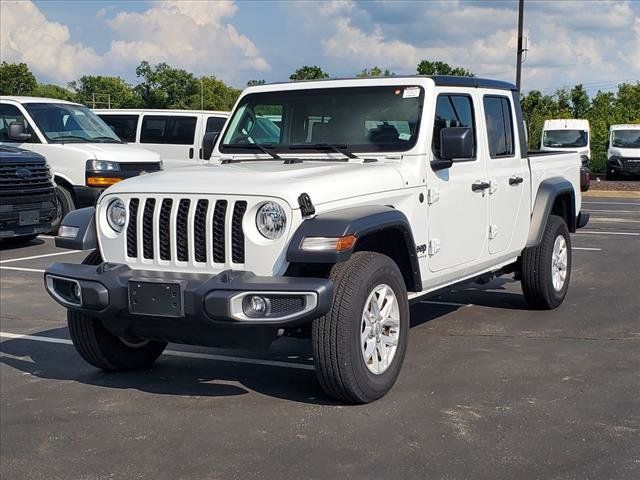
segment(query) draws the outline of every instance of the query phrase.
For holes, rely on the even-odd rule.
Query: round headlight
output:
[[[114,231],[118,233],[122,232],[126,222],[126,211],[125,206],[122,200],[117,198],[110,202],[107,208],[106,215],[108,224]]]
[[[278,204],[274,202],[265,202],[258,210],[256,216],[256,225],[258,230],[265,238],[273,240],[280,238],[283,234],[286,226],[286,215],[282,207]]]

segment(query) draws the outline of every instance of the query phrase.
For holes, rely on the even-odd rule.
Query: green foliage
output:
[[[48,98],[52,98],[64,100],[69,101],[75,101],[74,93],[67,89],[53,84],[39,84],[32,92],[33,96]]]
[[[198,81],[198,92],[190,97],[187,104],[189,109],[222,110],[227,111],[232,108],[241,92],[241,90],[231,87],[227,85],[213,76],[203,76]]]
[[[4,61],[0,65],[0,95],[32,95],[37,85],[36,78],[25,63],[8,63]]]
[[[152,108],[162,108],[183,109],[190,108],[190,103],[195,96],[200,94],[200,82],[193,74],[183,69],[174,68],[163,62],[152,67],[147,61],[142,61],[136,69],[136,75],[142,81],[134,88],[141,100],[143,107]]]
[[[590,106],[590,100],[587,94],[582,85],[583,84],[578,84],[571,89],[570,95],[570,99],[572,107],[572,114],[573,118],[584,118],[588,111]]]
[[[289,78],[294,81],[307,80],[319,79],[328,78],[329,74],[323,71],[320,67],[316,66],[307,66],[305,65],[296,70]]]
[[[417,73],[421,75],[446,75],[461,76],[474,77],[475,75],[468,70],[461,67],[454,67],[445,62],[439,61],[434,61],[422,60],[417,67]]]
[[[246,85],[247,87],[263,85],[267,82],[263,79],[258,80],[256,79],[251,79],[253,80],[249,80]]]
[[[131,108],[140,106],[140,102],[132,87],[119,77],[94,75],[86,75],[77,80],[69,83],[69,87],[75,92],[75,101],[82,103],[90,107],[101,108]]]
[[[363,69],[359,74],[355,75],[360,78],[377,77],[386,77],[393,76],[396,74],[385,68],[384,71],[377,66],[375,66],[370,69]]]

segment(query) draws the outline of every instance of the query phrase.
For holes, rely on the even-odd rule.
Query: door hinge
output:
[[[434,255],[440,251],[440,240],[438,239],[431,239],[433,240],[429,240],[427,252],[429,256],[433,256]]]
[[[498,226],[496,225],[490,225],[489,230],[489,239],[495,239],[498,235]]]
[[[435,203],[439,200],[440,196],[440,192],[436,189],[430,187],[427,191],[427,201],[428,205],[431,205]]]
[[[498,190],[498,186],[497,182],[493,181],[489,181],[490,185],[489,190],[488,189],[489,194],[493,194]]]

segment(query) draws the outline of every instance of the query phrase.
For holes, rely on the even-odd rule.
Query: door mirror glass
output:
[[[8,136],[10,140],[21,141],[25,141],[31,138],[31,134],[25,132],[25,124],[18,122],[12,122],[9,126]]]
[[[457,161],[466,160],[474,156],[474,136],[471,128],[465,127],[448,127],[440,130],[440,154],[439,158],[442,160]]]
[[[203,159],[208,160],[210,159],[212,154],[215,143],[218,136],[218,132],[206,132],[203,137],[202,144],[202,153]]]

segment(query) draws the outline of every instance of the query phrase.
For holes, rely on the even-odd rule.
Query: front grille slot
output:
[[[225,243],[225,224],[227,205],[227,200],[219,200],[216,202],[212,220],[212,227],[213,261],[216,263],[225,263],[226,254]]]
[[[143,255],[145,259],[154,259],[153,238],[153,229],[154,219],[153,219],[155,208],[155,198],[148,198],[145,203],[145,206],[143,214]]]
[[[193,229],[194,241],[194,257],[196,262],[202,263],[207,261],[206,234],[206,218],[209,204],[208,200],[198,200],[195,212]]]
[[[139,204],[139,199],[135,198],[130,200],[129,209],[129,217],[127,229],[127,256],[133,258],[137,257],[137,216]]]
[[[245,259],[244,232],[243,231],[242,222],[247,206],[247,201],[237,201],[235,204],[232,219],[232,261],[235,263],[244,263]]]
[[[53,192],[54,188],[51,178],[49,169],[45,163],[17,163],[3,162],[0,166],[0,197],[5,197],[18,195],[22,196],[47,194]],[[28,176],[22,177],[17,174],[20,170],[28,170]]]
[[[171,260],[170,229],[170,219],[173,203],[173,199],[163,199],[161,206],[159,217],[159,241],[160,259],[166,261]]]
[[[176,221],[176,238],[177,260],[185,262],[189,260],[188,231],[188,217],[191,201],[188,199],[183,199],[179,202]]]

